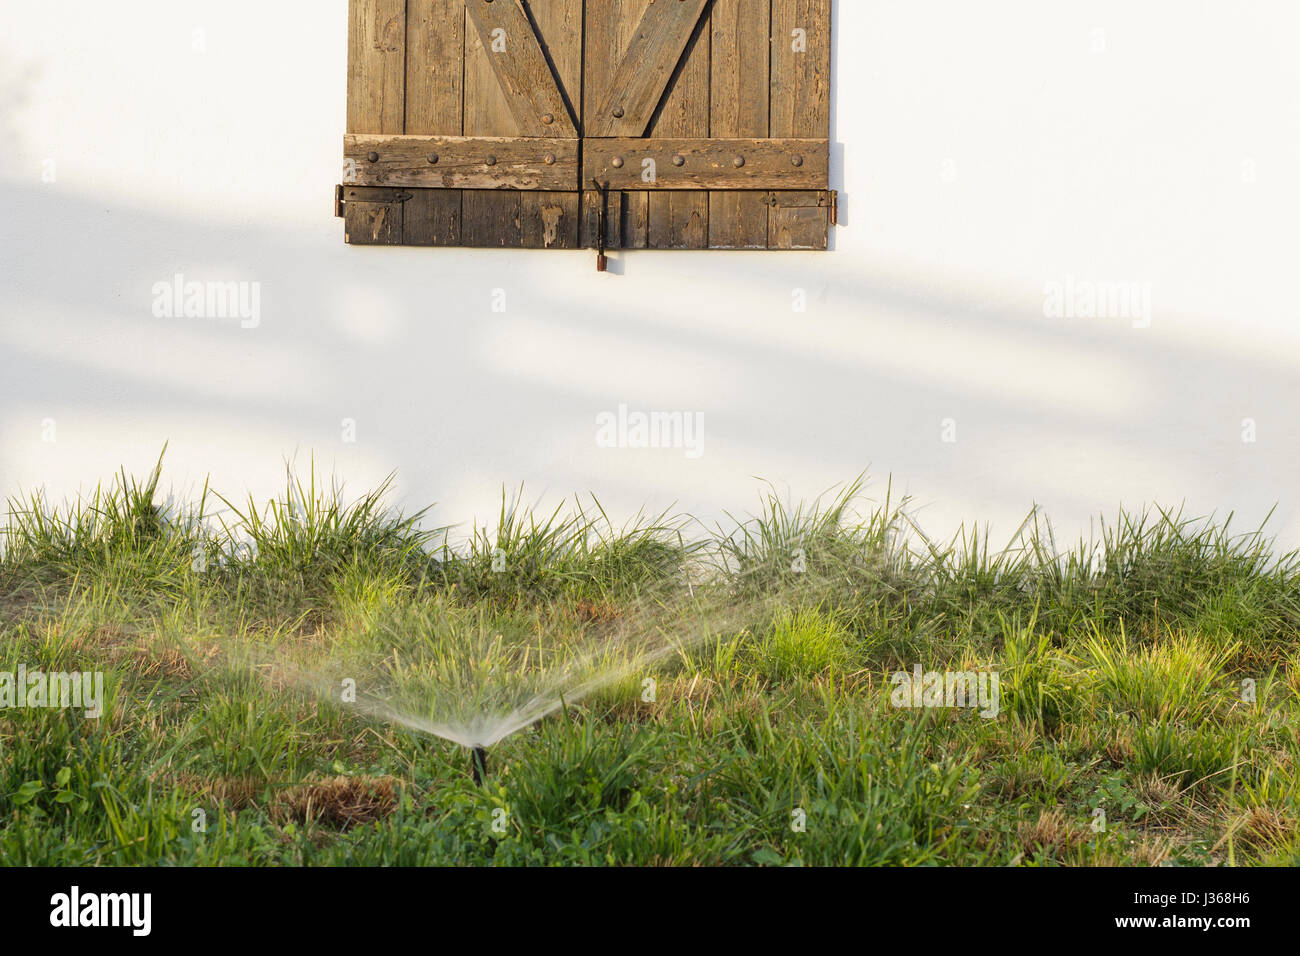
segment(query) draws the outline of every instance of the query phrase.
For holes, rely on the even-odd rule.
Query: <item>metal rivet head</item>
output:
[[[554,165],[556,161],[554,154],[547,153],[544,157],[544,161],[546,165]]]
[[[371,163],[377,163],[379,160],[379,153],[372,151],[367,154],[367,160]]]
[[[429,164],[437,164],[440,158],[438,154],[432,153],[427,157]]]
[[[617,107],[613,110],[612,115],[616,118],[622,118],[625,114],[625,110],[621,107]]]
[[[541,120],[544,125],[550,125],[554,123],[554,115],[550,113],[542,115]]]
[[[497,163],[497,158],[493,155],[488,155],[485,161],[486,165],[491,166],[495,166]]]
[[[684,166],[686,160],[683,155],[678,154],[673,157],[672,161],[674,166],[679,167]]]
[[[792,162],[793,166],[798,167],[802,167],[804,162],[804,158],[800,155],[796,155],[792,157]]]
[[[746,161],[743,156],[736,156],[733,160],[733,164],[736,168],[740,168],[745,166]]]
[[[612,160],[612,165],[616,168],[622,168],[625,163],[623,157],[614,157]]]

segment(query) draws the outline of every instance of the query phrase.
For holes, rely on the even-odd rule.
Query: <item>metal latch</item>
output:
[[[597,233],[597,249],[598,253],[597,262],[597,271],[603,273],[608,271],[608,258],[606,254],[606,235],[608,216],[609,188],[608,183],[602,184],[598,179],[593,179],[593,183],[600,194]]]

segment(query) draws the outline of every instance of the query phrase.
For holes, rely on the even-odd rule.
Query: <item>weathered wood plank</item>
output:
[[[829,144],[828,140],[790,139],[733,139],[706,137],[702,138],[624,138],[587,140],[584,147],[584,183],[595,179],[609,183],[612,189],[698,190],[826,189],[829,185]]]
[[[708,244],[708,194],[696,191],[664,190],[649,194],[649,234],[648,247],[656,249],[706,249]]]
[[[404,130],[406,14],[405,0],[349,0],[347,114],[347,131],[363,133],[400,133]],[[401,204],[391,201],[393,191],[369,191],[353,189],[345,192],[345,242],[358,245],[394,245],[403,242],[403,210]],[[345,185],[352,186],[355,182],[356,165],[346,164]]]
[[[587,0],[585,7],[585,57],[583,73],[582,124],[585,136],[590,136],[599,102],[608,94],[616,72],[626,56],[651,0]],[[613,249],[646,248],[648,241],[648,194],[644,192],[624,193],[610,192],[607,245]],[[592,192],[585,204],[588,214],[584,216],[583,247],[597,246],[594,209],[599,208]],[[584,179],[582,186],[584,190],[592,189],[593,183]]]
[[[458,136],[462,134],[464,31],[463,0],[407,0],[405,129],[406,134]]]
[[[715,0],[711,15],[710,138],[744,137],[765,138],[769,137],[771,17],[771,0]],[[709,247],[721,249],[766,249],[768,244],[769,210],[761,192],[709,192]]]
[[[573,117],[581,117],[583,30],[584,0],[544,0],[528,4],[528,8],[543,50],[549,60],[567,109],[571,109]],[[580,169],[575,167],[561,191],[534,193],[521,197],[521,224],[523,245],[528,248],[577,248],[580,243]]]
[[[770,135],[776,137],[830,138],[831,18],[831,0],[772,0],[772,42]]]
[[[517,0],[465,0],[468,17],[476,29],[480,46],[486,53],[486,60],[504,95],[504,101],[515,121],[518,134],[526,136],[573,138],[577,136],[577,130],[557,81],[531,23]],[[571,37],[558,38],[561,44],[570,43]],[[567,5],[558,0],[549,0],[550,4]]]
[[[639,136],[645,133],[684,52],[692,42],[710,0],[653,0],[648,5],[626,52],[603,87],[598,87],[598,107],[587,117],[586,136]],[[588,26],[594,23],[589,11]]]
[[[646,192],[621,192],[610,194],[617,197],[620,247],[627,249],[640,249],[651,248],[650,231],[650,194]]]
[[[478,137],[514,137],[520,135],[519,126],[490,60],[492,54],[485,45],[467,7],[465,13],[464,135]],[[462,241],[465,246],[518,247],[522,244],[519,192],[468,190],[462,194]]]
[[[716,0],[711,15],[710,137],[767,138],[769,134],[770,20],[772,0]]]
[[[345,138],[345,157],[356,164],[356,183],[362,185],[440,188],[544,190],[576,190],[579,172],[579,140],[503,137],[379,136],[348,134]]]
[[[710,18],[707,14],[697,22],[675,73],[669,81],[667,93],[647,133],[649,140],[708,137],[710,104],[710,51],[711,37]],[[649,198],[649,243],[652,248],[697,249],[708,248],[709,199],[707,194],[673,191],[653,192]],[[670,163],[660,174],[677,168]]]
[[[408,135],[460,136],[463,132],[464,0],[407,0],[405,131]],[[403,212],[403,244],[423,246],[456,246],[460,245],[461,193],[459,189],[420,189],[411,189],[412,197],[405,205]],[[352,168],[360,170],[365,164],[359,163]]]
[[[772,0],[771,136],[830,138],[831,20],[831,0]],[[769,211],[769,248],[827,249],[829,210],[823,207],[798,206],[807,197],[778,193],[773,198],[775,203]]]
[[[462,192],[456,189],[411,189],[412,198],[403,206],[403,245],[452,247],[461,245]]]
[[[541,249],[557,249],[577,248],[579,231],[578,210],[579,193],[575,192],[548,192],[525,194],[520,196],[521,243],[524,248]]]
[[[462,193],[463,212],[462,231],[462,245],[468,247],[497,248],[519,248],[523,247],[521,208],[521,192],[467,190]]]
[[[404,113],[406,18],[405,0],[349,0],[347,132],[360,133],[402,133],[404,126]]]

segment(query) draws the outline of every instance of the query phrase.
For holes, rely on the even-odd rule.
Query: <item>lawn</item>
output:
[[[229,501],[206,489],[190,507],[161,506],[158,470],[140,480],[121,474],[79,504],[57,506],[37,495],[10,502],[0,564],[0,676],[9,675],[10,700],[0,684],[0,864],[356,865],[611,864],[647,865],[1238,865],[1299,863],[1300,563],[1261,532],[1237,534],[1228,523],[1154,509],[1101,523],[1095,540],[1059,549],[1043,516],[1033,514],[1005,548],[970,528],[946,542],[928,541],[884,487],[874,502],[858,482],[797,507],[765,492],[755,510],[712,528],[668,513],[615,525],[591,498],[551,512],[507,507],[488,525],[456,538],[435,527],[430,513],[402,516],[387,508],[388,485],[358,499],[293,475],[274,501]],[[24,697],[18,677],[100,672],[102,717]],[[487,772],[476,783],[467,746],[484,746]]]

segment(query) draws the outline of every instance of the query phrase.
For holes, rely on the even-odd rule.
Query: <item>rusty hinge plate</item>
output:
[[[833,193],[824,191],[806,192],[791,192],[769,193],[763,202],[767,205],[776,208],[831,208],[833,204]]]
[[[336,186],[335,207],[336,215],[340,217],[346,215],[346,206],[348,202],[367,203],[404,203],[412,199],[414,194],[401,188],[357,186],[346,186]]]
[[[838,225],[838,192],[834,190],[825,191],[808,191],[796,192],[786,191],[769,193],[764,200],[765,204],[774,209],[803,209],[824,208],[829,210],[829,221],[831,225]]]

